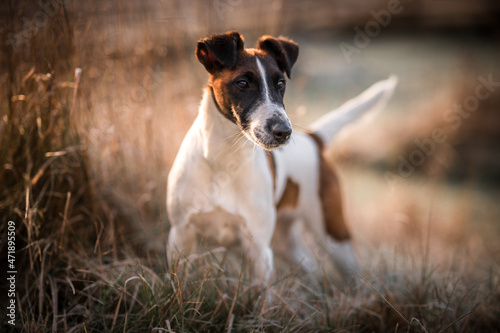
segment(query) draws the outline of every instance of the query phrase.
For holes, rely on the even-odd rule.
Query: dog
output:
[[[237,31],[230,31],[225,33],[212,35],[198,41],[195,54],[209,74],[209,82],[204,91],[198,115],[183,141],[168,176],[167,207],[171,227],[167,245],[168,259],[171,265],[176,255],[194,253],[199,243],[240,250],[249,256],[252,276],[260,281],[269,282],[273,269],[273,256],[272,243],[278,243],[286,258],[303,265],[310,256],[303,240],[302,226],[311,233],[344,275],[348,275],[359,266],[351,243],[351,236],[344,218],[339,183],[333,167],[323,156],[324,150],[344,127],[364,114],[383,107],[393,90],[397,80],[393,77],[375,84],[359,96],[347,102],[337,110],[327,114],[311,125],[309,132],[300,133],[292,130],[292,124],[285,111],[283,100],[286,87],[286,76],[290,78],[292,68],[298,58],[299,48],[295,41],[282,37],[261,36],[255,48],[244,48],[244,39]]]

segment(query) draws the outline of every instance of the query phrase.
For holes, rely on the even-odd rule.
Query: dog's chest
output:
[[[243,214],[247,207],[258,208],[265,199],[270,200],[266,203],[272,205],[273,185],[273,180],[269,168],[265,153],[256,149],[251,156],[246,156],[235,159],[234,157],[219,159],[216,165],[211,164],[204,167],[205,176],[203,178],[205,184],[200,184],[203,188],[204,193],[207,195],[208,206],[205,210],[215,207],[222,207],[228,212],[232,214]]]
[[[188,223],[194,226],[204,241],[209,245],[216,244],[227,247],[238,244],[240,240],[244,237],[256,222],[274,219],[273,211],[273,191],[271,172],[266,172],[267,161],[265,155],[255,150],[251,160],[238,160],[238,163],[232,163],[230,159],[226,160],[222,159],[218,161],[217,165],[206,164],[203,168],[205,174],[199,178],[204,181],[196,183],[197,193],[203,193],[203,202],[188,218]]]

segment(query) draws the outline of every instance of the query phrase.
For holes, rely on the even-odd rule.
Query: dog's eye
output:
[[[285,80],[279,80],[277,83],[277,88],[281,90],[282,89],[285,87]]]
[[[249,87],[249,83],[245,80],[240,80],[236,82],[236,84],[239,88],[243,89],[247,89]]]

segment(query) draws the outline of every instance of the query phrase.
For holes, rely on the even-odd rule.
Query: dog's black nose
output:
[[[292,132],[292,129],[289,124],[281,122],[273,125],[271,128],[272,133],[275,140],[280,143],[284,143],[285,142],[289,139]]]

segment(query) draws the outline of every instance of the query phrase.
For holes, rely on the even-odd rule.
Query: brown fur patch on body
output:
[[[275,194],[276,190],[276,167],[274,157],[271,151],[266,151],[266,155],[273,180],[273,191]]]
[[[218,205],[212,211],[197,213],[190,216],[190,225],[196,229],[198,236],[202,238],[205,243],[209,245],[219,245],[229,247],[237,244],[239,240],[238,237],[240,230],[245,226],[245,220],[241,216],[234,214],[228,212]]]
[[[299,195],[300,191],[299,185],[293,181],[288,177],[287,180],[284,192],[279,202],[278,203],[277,208],[278,212],[284,210],[289,209],[287,210],[292,210],[296,208],[298,204]]]
[[[319,192],[322,208],[325,226],[327,233],[337,241],[345,241],[351,238],[350,234],[344,219],[339,182],[336,174],[333,168],[325,158],[323,155],[324,144],[320,138],[313,133],[309,133],[310,137],[314,140],[318,148],[319,154]]]
[[[280,199],[276,207],[278,211],[288,210],[292,210],[296,208],[298,204],[300,189],[298,184],[287,177],[287,180],[283,194]],[[268,162],[273,179],[273,191],[276,192],[276,169],[274,157],[271,151],[267,151],[266,154]]]

